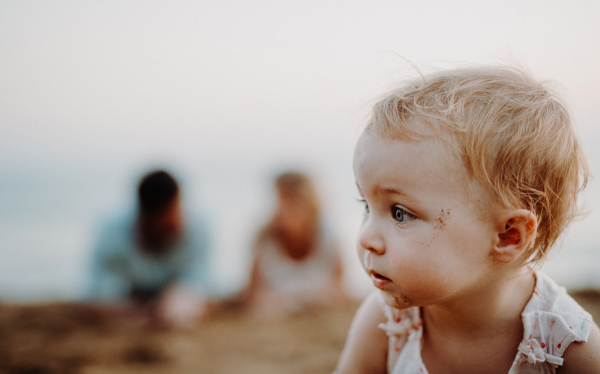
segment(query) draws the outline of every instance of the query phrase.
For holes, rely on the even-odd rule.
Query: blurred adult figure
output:
[[[209,280],[208,249],[208,234],[202,221],[185,213],[182,204],[180,189],[175,179],[166,171],[158,170],[145,175],[138,186],[138,209],[132,214],[114,217],[102,229],[94,251],[92,266],[91,298],[104,304],[136,314],[142,314],[157,323],[180,326],[191,325],[201,316],[204,306],[202,294]]]
[[[281,174],[275,180],[278,203],[272,218],[259,232],[254,247],[254,258],[250,281],[244,295],[246,305],[253,314],[267,317],[331,306],[343,301],[346,297],[342,282],[342,262],[337,242],[331,230],[324,221],[321,214],[321,207],[313,183],[307,175],[294,171]]]

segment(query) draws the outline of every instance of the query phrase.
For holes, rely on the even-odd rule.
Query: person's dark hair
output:
[[[160,213],[176,198],[179,192],[179,187],[175,179],[170,174],[163,170],[158,170],[145,175],[138,186],[138,194],[140,210],[144,213]]]

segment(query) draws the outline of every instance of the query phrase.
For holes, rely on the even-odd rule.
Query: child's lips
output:
[[[372,270],[369,273],[373,283],[376,287],[383,290],[388,285],[392,282],[390,279]]]

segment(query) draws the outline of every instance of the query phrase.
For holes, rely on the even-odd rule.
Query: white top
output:
[[[282,299],[287,307],[292,310],[298,310],[311,303],[319,293],[328,287],[334,278],[338,259],[338,253],[335,239],[331,232],[325,226],[321,225],[318,242],[314,250],[307,257],[300,260],[295,260],[284,254],[278,243],[274,239],[269,237],[262,240],[259,244],[257,263],[259,271],[272,291],[276,292]]]
[[[524,336],[508,374],[554,374],[557,367],[563,364],[562,355],[572,341],[586,342],[591,329],[592,317],[567,294],[565,289],[559,286],[544,273],[535,272],[536,284],[533,293],[522,314]],[[418,306],[401,310],[389,307],[380,296],[380,304],[387,319],[387,323],[379,325],[389,336],[387,372],[391,374],[415,374],[428,373],[421,358],[423,327]]]

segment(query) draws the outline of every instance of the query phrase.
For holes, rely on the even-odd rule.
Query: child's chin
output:
[[[402,294],[398,294],[382,291],[383,296],[385,303],[393,308],[400,309],[404,309],[409,308],[414,306],[406,295]]]

